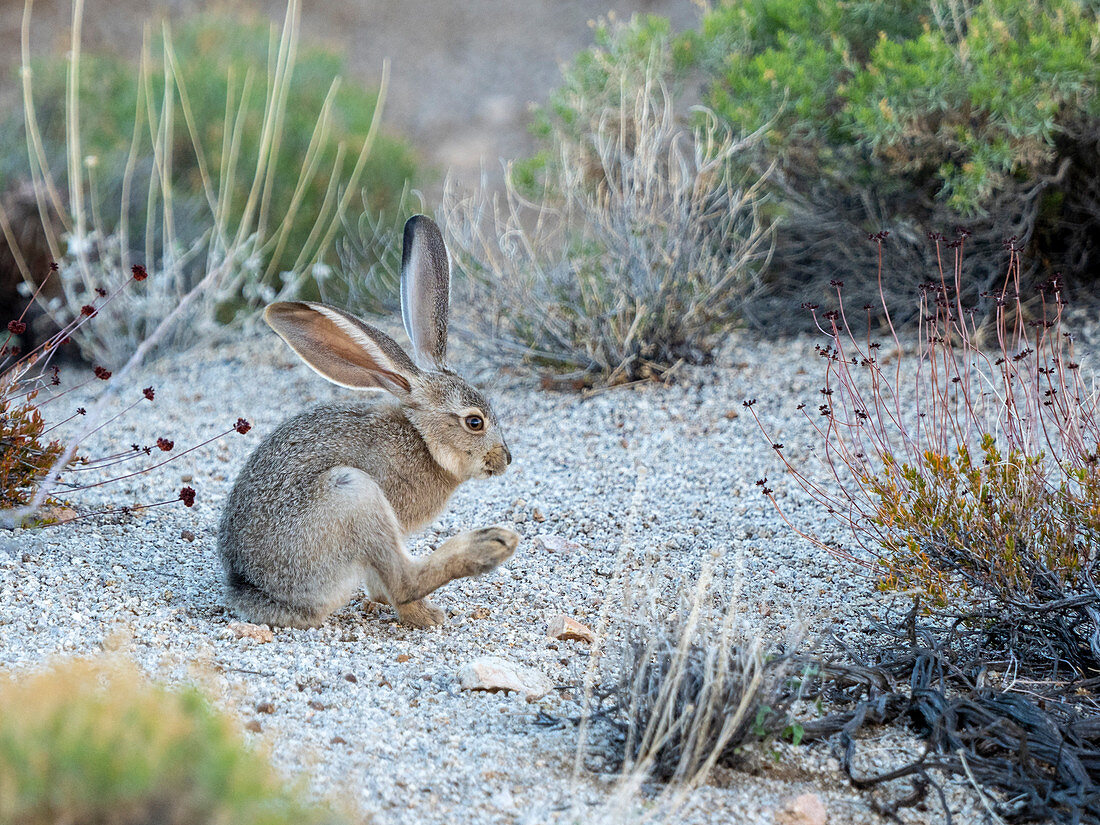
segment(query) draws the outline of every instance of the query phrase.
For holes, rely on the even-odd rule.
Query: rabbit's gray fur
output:
[[[253,452],[231,491],[220,521],[218,548],[225,574],[228,607],[251,622],[302,627],[317,626],[365,584],[371,596],[394,605],[403,621],[420,626],[441,623],[443,612],[423,599],[451,579],[488,572],[512,554],[519,540],[513,531],[497,527],[468,531],[448,540],[426,558],[412,559],[404,548],[404,538],[436,517],[461,481],[502,473],[511,457],[487,399],[445,366],[447,286],[450,281],[437,271],[426,271],[420,281],[410,267],[410,239],[406,232],[404,278],[421,286],[405,293],[435,303],[432,312],[413,314],[411,332],[429,369],[420,369],[389,337],[350,315],[315,303],[272,304],[267,313],[268,321],[306,361],[329,379],[351,386],[384,386],[396,396],[368,403],[324,404],[284,422]],[[426,246],[431,254],[411,255],[425,267],[438,268],[442,240],[435,225],[421,217],[412,219],[413,250]],[[478,432],[468,426],[471,414],[483,420]]]

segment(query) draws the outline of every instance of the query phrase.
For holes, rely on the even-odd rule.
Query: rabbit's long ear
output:
[[[442,368],[445,364],[450,287],[450,264],[449,255],[438,226],[428,217],[418,214],[407,221],[404,229],[401,282],[400,287],[403,319],[406,331],[413,345],[413,355],[417,364],[424,369]]]
[[[326,305],[310,302],[279,302],[268,305],[263,318],[311,368],[330,381],[354,389],[381,387],[403,398],[420,374],[419,370],[400,346],[387,335],[349,314]]]

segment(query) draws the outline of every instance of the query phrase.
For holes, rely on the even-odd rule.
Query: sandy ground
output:
[[[419,553],[458,530],[504,522],[524,536],[516,556],[487,577],[451,583],[436,594],[449,619],[444,627],[425,631],[397,626],[391,611],[358,598],[316,630],[277,630],[268,644],[234,637],[221,597],[215,530],[221,502],[250,449],[283,418],[312,403],[346,395],[301,365],[268,333],[172,357],[134,379],[134,390],[153,383],[158,399],[117,422],[92,452],[168,436],[181,448],[228,428],[239,415],[256,425],[246,436],[234,434],[149,475],[73,496],[83,508],[170,499],[185,482],[199,491],[194,509],[177,505],[126,518],[95,518],[66,527],[11,534],[0,540],[0,665],[16,669],[41,666],[56,656],[118,651],[164,682],[199,682],[218,706],[259,731],[249,734],[289,777],[304,778],[316,793],[343,795],[377,823],[509,823],[637,821],[649,804],[639,797],[605,810],[613,779],[575,767],[578,733],[572,723],[540,725],[549,718],[568,720],[582,714],[581,686],[596,651],[585,643],[555,641],[546,634],[548,619],[563,612],[595,628],[602,641],[615,634],[624,577],[642,580],[666,604],[691,587],[702,561],[717,555],[735,587],[747,632],[783,642],[799,627],[812,636],[855,629],[885,606],[868,581],[790,534],[753,484],[760,476],[788,496],[765,441],[740,406],[745,397],[760,397],[759,410],[794,455],[809,447],[805,430],[789,423],[796,400],[814,396],[817,377],[803,368],[810,341],[766,345],[741,337],[714,366],[689,370],[679,384],[616,390],[590,398],[540,391],[534,378],[502,366],[459,360],[457,365],[489,388],[516,460],[505,475],[460,487],[443,517],[410,544]],[[671,822],[772,824],[775,809],[793,795],[812,791],[824,800],[834,823],[879,823],[869,795],[852,790],[826,744],[755,754],[743,771],[719,772]],[[465,663],[487,654],[540,671],[556,688],[539,700],[460,690],[456,674]],[[912,752],[915,742],[888,732],[863,744],[859,765],[876,771]],[[950,785],[950,803],[963,822],[979,822],[969,790]],[[825,536],[832,528],[790,495],[792,517]],[[566,553],[547,551],[540,535],[573,541]],[[910,810],[902,821],[938,823],[942,815]],[[615,673],[615,659],[609,651],[598,673]],[[590,738],[594,763],[603,747],[598,731]]]

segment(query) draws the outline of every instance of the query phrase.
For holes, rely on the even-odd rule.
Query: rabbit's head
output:
[[[461,481],[501,474],[512,459],[495,416],[486,398],[445,364],[450,283],[449,255],[437,225],[422,214],[409,219],[404,232],[401,295],[403,322],[412,344],[412,357],[385,333],[341,310],[315,302],[279,302],[266,307],[265,320],[310,367],[333,383],[354,389],[383,388],[399,399],[405,415],[422,436],[435,462]]]

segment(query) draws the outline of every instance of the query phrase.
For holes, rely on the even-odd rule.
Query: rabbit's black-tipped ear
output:
[[[420,371],[398,344],[385,334],[349,314],[326,305],[310,302],[279,302],[268,305],[263,318],[307,365],[331,382],[354,389],[383,388],[400,397],[408,393]]]
[[[406,331],[413,345],[413,356],[416,363],[424,369],[442,368],[445,364],[450,287],[450,264],[449,255],[438,226],[429,218],[418,214],[407,221],[404,229],[401,282],[400,287],[403,319]]]

